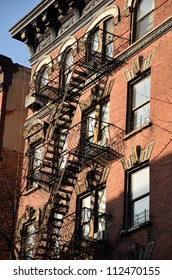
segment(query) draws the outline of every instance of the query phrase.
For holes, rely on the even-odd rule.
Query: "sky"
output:
[[[42,1],[40,0],[1,0],[0,3],[0,54],[11,58],[13,62],[13,63],[17,63],[27,67],[31,67],[29,62],[30,54],[25,43],[22,42],[12,38],[10,33],[9,30],[10,29],[19,21],[26,15]]]

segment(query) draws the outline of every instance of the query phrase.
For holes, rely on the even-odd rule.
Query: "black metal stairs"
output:
[[[60,231],[64,216],[67,214],[72,193],[79,173],[82,168],[82,162],[78,156],[78,149],[76,152],[65,151],[65,144],[80,97],[84,89],[88,88],[90,84],[96,83],[99,88],[99,93],[102,95],[107,82],[106,75],[102,73],[108,73],[108,62],[113,59],[107,57],[103,57],[101,53],[95,52],[91,53],[91,57],[88,64],[86,60],[86,52],[85,48],[83,52],[79,52],[76,56],[71,70],[72,74],[68,83],[64,87],[60,83],[60,77],[53,78],[53,83],[51,81],[32,94],[40,98],[50,101],[55,105],[55,109],[52,113],[49,119],[50,124],[47,130],[44,144],[43,145],[43,156],[42,163],[32,175],[32,180],[41,186],[49,189],[50,195],[44,210],[43,216],[41,222],[38,246],[35,253],[35,259],[54,259],[59,258],[58,251],[60,236]],[[62,158],[65,157],[65,163],[62,169],[60,166],[60,161],[64,159]],[[102,79],[95,78],[102,76]]]

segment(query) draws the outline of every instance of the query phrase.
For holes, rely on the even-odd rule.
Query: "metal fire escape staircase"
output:
[[[49,187],[50,191],[50,196],[46,206],[41,228],[41,235],[39,241],[39,245],[36,254],[36,259],[43,259],[47,258],[47,243],[50,238],[51,247],[53,242],[57,237],[57,230],[54,230],[49,236],[49,231],[48,224],[50,220],[53,220],[53,229],[59,229],[63,218],[67,213],[69,206],[70,198],[72,194],[78,174],[82,166],[75,154],[66,153],[67,157],[65,167],[61,170],[57,159],[61,160],[61,155],[72,121],[80,96],[85,86],[85,83],[88,77],[88,73],[95,71],[98,71],[98,66],[95,70],[93,66],[85,64],[85,60],[83,57],[77,60],[73,67],[70,81],[64,89],[56,90],[51,87],[45,86],[45,90],[38,91],[35,95],[41,98],[49,98],[55,103],[57,103],[56,110],[52,118],[50,126],[47,131],[46,140],[43,146],[44,150],[44,154],[41,167],[40,165],[38,171],[32,174],[32,180],[44,187]],[[106,83],[104,79],[99,83],[99,87],[105,87]],[[58,92],[63,95],[62,99],[56,97],[54,93]],[[93,60],[95,60],[95,53]]]
[[[42,187],[49,188],[50,194],[48,201],[45,207],[43,216],[41,222],[41,229],[39,235],[39,240],[35,255],[35,259],[53,259],[58,258],[60,231],[64,217],[68,211],[70,199],[79,173],[83,166],[83,161],[80,161],[80,149],[76,148],[72,152],[68,151],[66,153],[66,160],[64,168],[59,168],[59,162],[62,158],[65,144],[80,97],[83,91],[91,85],[98,82],[101,89],[105,88],[106,84],[106,77],[108,73],[108,63],[113,60],[113,59],[94,51],[90,52],[91,58],[87,64],[86,62],[86,50],[84,50],[75,56],[75,61],[72,67],[72,74],[67,85],[61,87],[60,82],[55,83],[54,81],[60,79],[60,77],[53,78],[53,83],[51,82],[32,94],[41,99],[48,100],[55,104],[55,109],[50,120],[50,124],[47,130],[46,139],[43,145],[43,153],[42,164],[28,177],[31,179]],[[85,151],[90,153],[90,156],[92,156],[91,150],[96,151],[97,147],[100,154],[104,152],[104,150],[90,143],[87,151],[85,148],[88,146],[84,146]],[[84,161],[89,160],[86,158],[84,152]],[[116,157],[116,154],[111,157]],[[109,151],[107,155],[109,157]]]

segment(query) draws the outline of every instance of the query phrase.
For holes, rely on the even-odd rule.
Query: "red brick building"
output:
[[[0,199],[0,259],[5,259],[14,258],[14,248],[15,226],[17,215],[17,205],[20,197],[21,175],[23,156],[24,143],[23,134],[23,125],[27,116],[27,111],[24,107],[25,98],[29,91],[30,69],[27,68],[12,62],[12,60],[6,56],[0,55],[0,184],[1,188]]]
[[[28,109],[28,116],[25,122],[25,130],[24,134],[26,146],[25,151],[26,158],[24,168],[28,170],[24,180],[26,190],[21,200],[17,233],[17,239],[20,243],[20,258],[27,259],[172,259],[172,223],[170,217],[172,213],[171,199],[172,193],[170,186],[172,175],[172,117],[171,47],[172,8],[171,1],[158,0],[118,1],[108,0],[56,1],[44,0],[11,29],[11,36],[29,45],[31,56],[32,71],[29,94],[26,98],[25,105]]]

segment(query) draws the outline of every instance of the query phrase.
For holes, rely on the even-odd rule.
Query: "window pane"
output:
[[[105,21],[104,25],[105,41],[105,54],[109,56],[110,57],[112,57],[113,51],[113,34],[114,24],[112,19],[111,19],[107,21]]]
[[[67,69],[73,65],[73,54],[71,50],[69,51],[68,52],[66,56],[65,67],[65,69]]]
[[[86,134],[86,138],[91,138],[92,141],[93,139],[94,132],[95,126],[95,110],[93,111],[87,115],[87,121]]]
[[[142,79],[133,85],[133,108],[135,108],[139,106],[144,103],[150,99],[150,75]]]
[[[37,147],[39,148],[35,148],[34,154],[33,169],[34,169],[41,165],[42,161],[42,147]]]
[[[98,193],[98,212],[105,213],[106,209],[106,189],[101,189],[103,190],[99,190]]]
[[[154,0],[144,0],[140,1],[140,2],[138,6],[137,13],[137,20],[139,20],[147,14],[154,9]]]
[[[44,70],[41,74],[39,81],[39,86],[40,88],[46,85],[47,85],[48,81],[48,74],[47,70]]]
[[[98,31],[94,32],[93,36],[92,34],[91,45],[91,50],[96,51],[98,51],[99,44]]]
[[[91,200],[91,196],[88,196],[82,199],[82,223],[89,222],[91,214],[90,209]]]
[[[104,122],[108,122],[109,120],[109,108],[110,102],[105,102],[102,106],[102,113],[101,120]]]
[[[67,84],[69,83],[72,76],[72,72],[73,60],[73,55],[72,50],[69,50],[66,55],[65,62],[65,67],[64,65],[65,69],[65,74],[64,72],[65,76],[65,83]]]
[[[134,110],[133,123],[133,129],[136,129],[140,127],[144,124],[148,122],[149,122],[150,118],[150,104],[147,104],[143,106],[142,107],[135,111]]]
[[[136,39],[138,39],[145,35],[147,33],[152,30],[153,26],[154,18],[154,14],[152,13],[148,15],[144,18],[137,22],[136,35]]]
[[[26,259],[31,259],[33,256],[34,243],[35,233],[35,228],[33,224],[32,224],[28,226],[27,227],[27,234],[25,247],[26,249],[25,253],[26,255]]]
[[[131,223],[132,221],[132,226],[135,225],[143,223],[149,220],[149,196],[147,196],[133,203],[132,208],[132,216]]]
[[[104,139],[109,138],[109,129],[108,125],[109,119],[109,108],[110,103],[109,101],[105,103],[104,103],[101,108],[101,140]]]
[[[149,192],[149,167],[145,167],[147,168],[142,169],[131,174],[131,198],[132,200],[135,199],[140,196],[145,194]]]

